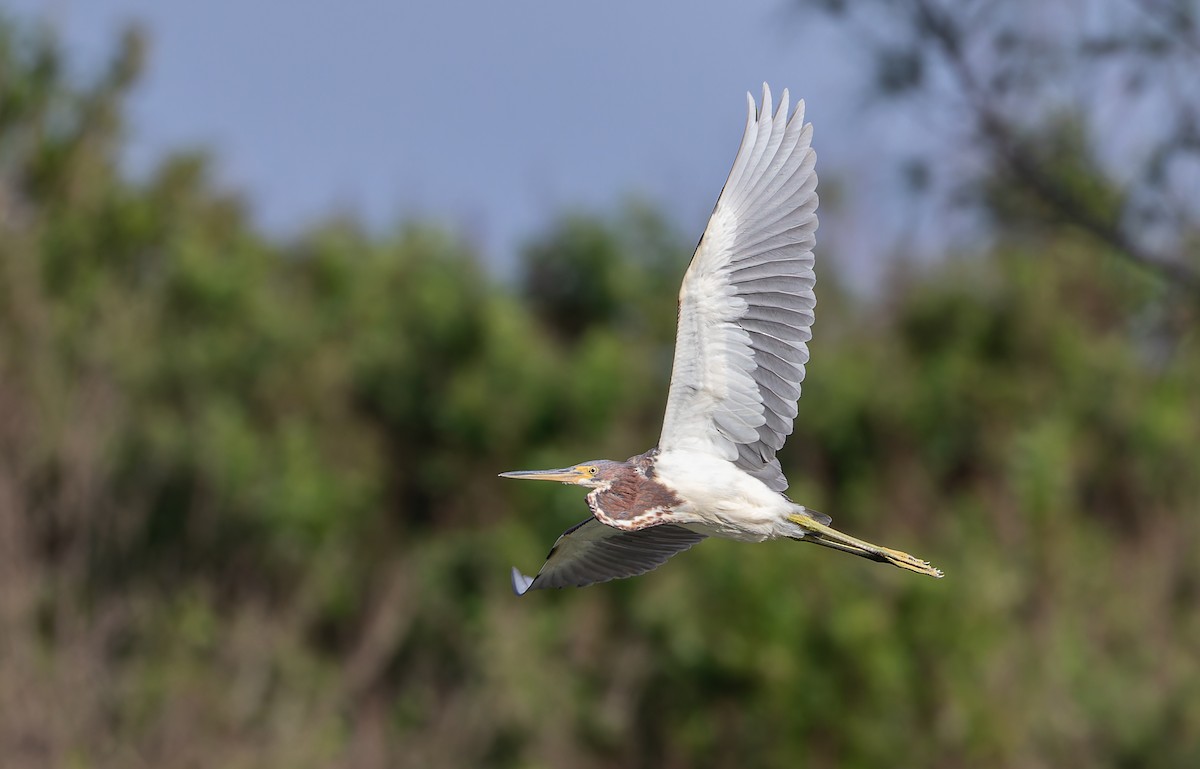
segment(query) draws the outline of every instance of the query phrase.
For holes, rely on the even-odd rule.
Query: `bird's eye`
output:
[[[593,466],[589,466],[588,469],[588,473],[593,476],[595,476],[596,475],[598,471],[597,467]]]

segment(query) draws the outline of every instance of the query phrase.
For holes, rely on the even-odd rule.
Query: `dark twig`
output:
[[[990,149],[1005,161],[1015,180],[1053,210],[1063,221],[1073,225],[1111,248],[1115,254],[1175,285],[1200,295],[1200,273],[1179,259],[1166,259],[1141,247],[1119,221],[1100,214],[1052,174],[1046,172],[1024,152],[1016,130],[992,105],[995,101],[976,77],[965,52],[964,35],[949,14],[929,0],[913,0],[918,26],[937,46],[974,114],[975,120]]]

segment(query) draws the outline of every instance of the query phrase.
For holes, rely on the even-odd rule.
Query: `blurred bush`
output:
[[[675,289],[689,253],[684,240],[648,206],[634,204],[610,217],[570,216],[529,244],[516,288],[494,278],[453,234],[411,223],[383,237],[334,220],[287,244],[260,235],[238,200],[213,185],[204,156],[177,155],[143,181],[119,173],[122,100],[141,60],[138,36],[127,36],[108,70],[89,84],[70,80],[54,39],[0,23],[0,766],[752,767],[757,766],[1196,766],[1200,761],[1199,523],[1200,358],[1191,308],[1181,334],[1156,334],[1163,289],[1129,265],[1097,265],[1078,232],[1056,231],[973,258],[897,270],[874,301],[846,295],[836,285],[836,255],[822,251],[818,332],[796,433],[782,455],[794,497],[831,514],[844,529],[921,554],[947,570],[940,583],[794,543],[708,542],[645,578],[515,600],[506,584],[509,564],[534,568],[557,532],[586,514],[575,490],[497,482],[496,471],[639,453],[655,441],[670,363]]]

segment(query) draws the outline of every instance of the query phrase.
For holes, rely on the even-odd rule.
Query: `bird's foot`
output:
[[[929,563],[904,552],[880,546],[876,546],[878,550],[889,563],[900,568],[938,578],[945,576],[942,571]]]
[[[880,562],[886,562],[903,569],[937,578],[944,577],[943,572],[927,562],[902,551],[873,544],[845,534],[806,515],[800,514],[788,515],[789,520],[806,531],[805,539],[819,544]]]

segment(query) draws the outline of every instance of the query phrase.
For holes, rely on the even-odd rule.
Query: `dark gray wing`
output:
[[[813,257],[817,219],[815,155],[810,146],[811,126],[803,123],[803,101],[789,119],[787,90],[774,115],[769,91],[764,84],[762,111],[758,112],[751,98],[745,134],[732,170],[686,274],[680,292],[678,327],[673,371],[659,449],[696,451],[724,458],[779,492],[788,487],[775,455],[792,430],[805,371],[815,303]]]
[[[561,534],[536,577],[528,577],[514,567],[512,571],[512,583],[515,594],[522,595],[532,589],[576,587],[643,574],[658,567],[674,555],[688,549],[703,539],[704,535],[673,524],[663,524],[632,531],[624,531],[605,525],[591,517]]]

